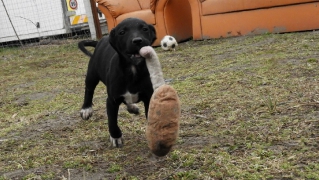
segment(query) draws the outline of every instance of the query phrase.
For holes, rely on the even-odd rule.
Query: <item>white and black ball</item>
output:
[[[175,49],[178,45],[178,44],[176,40],[173,36],[166,35],[161,41],[161,46],[163,50],[175,50]]]

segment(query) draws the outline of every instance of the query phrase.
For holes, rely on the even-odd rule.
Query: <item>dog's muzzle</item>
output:
[[[139,54],[132,54],[131,56],[130,54],[130,59],[131,59],[133,64],[136,65],[137,65],[146,59]]]

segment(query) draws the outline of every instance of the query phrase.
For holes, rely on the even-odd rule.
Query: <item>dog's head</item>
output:
[[[143,61],[144,59],[139,53],[140,49],[145,46],[151,46],[156,39],[156,32],[154,27],[140,19],[134,18],[128,18],[118,24],[115,28],[111,30],[109,40],[110,43],[120,56],[128,60],[133,64],[136,65]]]

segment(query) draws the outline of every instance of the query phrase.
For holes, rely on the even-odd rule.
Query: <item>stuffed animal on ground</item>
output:
[[[175,48],[179,45],[178,44],[176,40],[173,36],[166,35],[161,41],[161,48],[164,50],[174,50],[175,52]]]
[[[146,137],[148,144],[148,146],[153,153],[158,156],[164,156],[169,153],[169,152],[176,141],[178,136],[179,126],[181,111],[179,98],[175,89],[168,85],[166,85],[163,76],[160,63],[157,55],[153,48],[149,46],[141,48],[140,55],[145,58],[147,67],[149,71],[154,91],[150,101],[149,109],[148,114],[148,123],[146,129]]]

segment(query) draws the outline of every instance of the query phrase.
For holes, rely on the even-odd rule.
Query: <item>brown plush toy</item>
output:
[[[150,75],[154,91],[150,101],[149,109],[148,114],[148,124],[146,128],[146,135],[148,146],[155,155],[160,156],[165,156],[169,152],[176,141],[178,136],[179,124],[181,112],[180,103],[177,93],[173,87],[166,85],[163,76],[160,63],[157,55],[153,48],[149,46],[145,47],[141,48],[140,53],[146,60],[146,64],[148,68]]]

